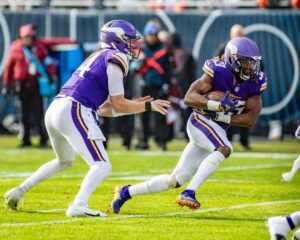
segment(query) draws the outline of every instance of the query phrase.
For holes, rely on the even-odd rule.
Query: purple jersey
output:
[[[224,62],[213,59],[208,59],[205,63],[203,68],[204,72],[210,76],[212,80],[212,87],[211,91],[221,91],[223,92],[230,91],[232,99],[238,100],[238,104],[236,109],[232,112],[228,112],[227,114],[232,115],[241,114],[243,110],[245,105],[245,101],[250,97],[254,95],[260,95],[264,92],[267,87],[267,79],[266,75],[262,72],[259,73],[259,77],[254,81],[242,81],[238,83],[234,83],[233,73],[226,67]],[[221,122],[216,122],[220,125],[226,130],[229,126],[228,124]],[[219,114],[224,114],[223,112]]]
[[[108,79],[107,74],[107,66],[108,62],[113,62],[120,66],[123,72],[123,76],[126,77],[128,70],[128,61],[126,55],[116,50],[109,49],[105,49],[94,53],[87,58],[73,74],[69,80],[65,84],[61,89],[60,94],[66,95],[72,97],[83,105],[96,111],[100,105],[102,105],[107,99],[109,95]]]

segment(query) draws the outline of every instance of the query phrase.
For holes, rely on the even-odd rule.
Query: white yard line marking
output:
[[[251,207],[258,207],[263,206],[283,204],[290,203],[299,203],[300,201],[300,200],[295,200],[291,199],[293,200],[276,201],[272,202],[264,202],[245,204],[235,205],[226,207],[214,208],[200,209],[200,210],[185,212],[186,211],[177,212],[162,214],[156,214],[148,215],[144,214],[136,215],[130,215],[118,216],[103,218],[79,218],[64,220],[57,220],[49,221],[35,222],[13,223],[0,223],[0,227],[14,227],[31,226],[40,225],[57,224],[61,224],[79,221],[112,220],[117,220],[131,218],[147,218],[162,217],[166,217],[180,215],[187,215],[203,213],[210,212],[219,212],[223,211],[241,209]],[[47,210],[42,210],[45,211]]]
[[[289,153],[270,153],[250,152],[233,152],[231,156],[231,157],[248,158],[273,158],[277,159],[290,158],[294,158],[298,155],[297,154]],[[133,155],[146,156],[180,156],[182,152],[180,151],[169,151],[165,152],[153,151],[138,151],[128,152],[120,151],[114,150],[116,151],[108,151],[109,154],[114,155],[123,155],[124,153]],[[141,160],[143,160],[142,157]]]
[[[272,158],[277,159],[290,158],[294,158],[299,154],[293,153],[275,153],[247,152],[233,152],[231,156],[231,157],[246,158]],[[169,151],[165,152],[157,151],[130,151],[128,152],[126,151],[113,150],[108,152],[109,155],[121,155],[128,154],[126,155],[149,156],[162,156],[160,157],[167,156],[172,156],[176,157],[181,155],[182,151]],[[5,154],[9,155],[13,155],[17,153],[19,153],[26,154],[27,150],[25,149],[0,149],[0,153],[5,152]],[[37,154],[42,150],[38,149],[34,150],[35,149],[30,149],[30,153],[35,152],[35,154]],[[143,158],[139,159],[143,161]]]
[[[237,171],[244,170],[261,169],[265,169],[281,167],[287,167],[292,165],[288,163],[284,163],[286,164],[270,164],[252,165],[240,166],[224,167],[217,170],[220,171]]]
[[[36,211],[34,212],[41,213],[57,213],[62,212],[67,210],[65,208],[61,208],[59,209],[55,209],[41,210]]]
[[[173,170],[171,169],[167,169],[163,170],[151,170],[146,172],[149,173],[153,173],[148,175],[136,175],[141,173],[141,171],[136,171],[116,172],[112,173],[108,179],[115,180],[142,180],[147,179],[153,176],[153,174],[156,175],[162,173],[169,173]],[[266,169],[282,167],[289,167],[293,164],[291,163],[284,163],[280,164],[267,164],[253,165],[249,165],[225,167],[221,167],[217,170],[219,171],[238,171],[245,170],[262,169]],[[33,173],[29,172],[0,172],[0,178],[9,178],[5,180],[10,180],[16,178],[23,178],[28,177]],[[81,178],[85,176],[84,174],[63,174],[61,175],[55,176],[52,178]],[[133,175],[135,176],[127,176],[129,175]]]

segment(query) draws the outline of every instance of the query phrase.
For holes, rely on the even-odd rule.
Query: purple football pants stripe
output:
[[[79,118],[78,120],[77,112],[77,108],[81,108],[79,104],[78,106],[76,102],[72,102],[72,111],[71,109],[72,117],[73,121],[76,127],[83,139],[88,149],[94,160],[95,161],[101,161],[98,156],[93,147],[91,142],[88,138],[87,132],[86,132],[84,128],[81,124]],[[86,128],[87,130],[87,128],[84,123],[81,116],[80,109],[79,110],[79,114],[81,118],[82,122]],[[101,155],[100,151],[99,152]],[[102,155],[101,156],[102,158]]]
[[[215,148],[219,148],[221,146],[220,142],[224,145],[226,145],[220,137],[213,128],[213,127],[199,118],[198,119],[199,121],[208,126],[208,128],[202,125],[196,120],[195,115],[193,112],[190,118],[191,123],[198,129],[205,134],[205,135],[212,143],[215,147]],[[217,137],[217,138],[209,131],[211,130]],[[217,139],[218,137],[219,141]]]

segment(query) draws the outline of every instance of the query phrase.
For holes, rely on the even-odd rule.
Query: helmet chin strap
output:
[[[133,58],[131,54],[127,53],[126,54],[126,55],[129,61],[131,61]]]
[[[250,76],[245,75],[243,74],[238,75],[240,76],[241,80],[246,81],[250,79]]]
[[[112,47],[116,50],[119,50],[113,42],[111,43]]]

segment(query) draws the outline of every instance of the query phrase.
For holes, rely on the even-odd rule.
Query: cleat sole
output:
[[[176,201],[177,204],[181,207],[187,206],[189,208],[193,210],[195,210],[199,208],[200,208],[201,204],[198,204],[193,202],[185,201],[181,199],[177,198]]]

